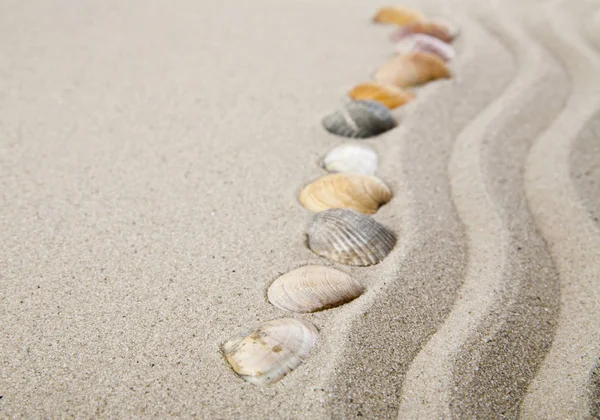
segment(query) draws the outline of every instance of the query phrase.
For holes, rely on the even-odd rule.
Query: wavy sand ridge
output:
[[[565,96],[565,77],[550,57],[530,40],[518,27],[496,13],[493,20],[484,18],[485,26],[490,27],[515,55],[519,66],[519,72],[509,87],[462,132],[457,141],[449,169],[454,200],[469,234],[469,269],[457,303],[445,324],[415,360],[404,384],[403,403],[400,409],[400,418],[427,418],[514,416],[539,363],[548,349],[558,308],[558,290],[554,269],[543,242],[537,233],[525,200],[523,188],[523,165],[532,139],[550,123],[560,108]],[[543,119],[539,115],[539,108],[544,108]]]
[[[529,418],[584,418],[590,415],[590,377],[600,354],[600,340],[598,334],[598,320],[600,316],[600,230],[587,211],[574,186],[571,176],[570,157],[579,135],[600,108],[600,58],[578,31],[581,26],[576,23],[584,19],[585,12],[576,17],[566,16],[564,8],[568,3],[563,3],[562,7],[551,4],[545,10],[546,24],[535,27],[540,39],[552,48],[570,74],[573,84],[573,90],[565,109],[550,128],[536,143],[528,159],[526,178],[527,195],[537,222],[549,245],[559,273],[561,292],[561,312],[552,348],[533,383],[523,405],[523,416]]]

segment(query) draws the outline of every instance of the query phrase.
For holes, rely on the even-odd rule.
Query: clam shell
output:
[[[455,54],[454,48],[450,45],[432,36],[421,34],[409,34],[399,40],[396,44],[396,49],[399,53],[404,54],[421,51],[422,52],[428,52],[436,55],[446,62],[451,60],[454,58]]]
[[[392,194],[388,187],[377,177],[351,173],[338,173],[326,175],[307,185],[300,193],[299,200],[304,207],[312,211],[317,212],[334,208],[343,208],[356,210],[366,214],[374,214],[381,205],[385,204],[391,200]]]
[[[453,41],[456,34],[456,29],[448,26],[440,20],[435,21],[427,21],[413,22],[401,27],[394,32],[391,36],[392,41],[397,42],[406,35],[419,33],[435,37],[447,43],[451,43]]]
[[[226,359],[236,373],[248,382],[261,386],[271,384],[278,381],[291,371],[300,365],[316,342],[318,333],[315,327],[307,321],[288,318],[284,318],[266,322],[249,332],[234,337],[223,344],[222,349]]]
[[[307,232],[308,246],[313,252],[330,260],[348,265],[361,266],[367,266],[379,263],[389,254],[396,244],[396,237],[393,232],[370,217],[351,210],[337,209],[332,209],[315,214],[309,224]]]
[[[420,12],[405,7],[397,6],[392,6],[380,8],[373,18],[373,22],[378,23],[386,24],[405,25],[409,23],[421,21],[425,19],[425,16]]]
[[[275,306],[281,309],[299,313],[308,313],[335,307],[351,301],[361,295],[365,289],[360,283],[345,273],[330,267],[318,266],[305,266],[287,273],[275,280],[268,290],[268,299]]]
[[[425,52],[413,52],[403,55],[397,55],[379,68],[374,74],[374,78],[377,82],[385,84],[391,84],[400,88],[415,86],[438,79],[451,77],[450,72],[443,61],[436,55]]]
[[[369,100],[360,100],[358,101],[350,101],[341,109],[323,118],[322,123],[323,127],[332,134],[350,138],[369,138],[383,133],[395,127],[397,124],[394,118],[388,109],[383,105],[378,102]]]
[[[415,94],[393,86],[370,82],[366,82],[353,87],[348,94],[352,99],[359,100],[373,100],[378,102],[390,109],[396,108],[409,102],[415,98]]]
[[[330,172],[351,172],[366,175],[374,175],[378,166],[378,158],[376,152],[370,147],[362,144],[348,143],[336,147],[328,152],[323,161],[323,165],[326,170]]]

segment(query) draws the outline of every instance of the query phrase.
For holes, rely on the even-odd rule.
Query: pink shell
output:
[[[407,34],[402,37],[395,45],[397,51],[402,54],[419,51],[424,52],[428,52],[436,55],[446,62],[451,60],[455,57],[455,52],[452,46],[432,36],[421,34]]]

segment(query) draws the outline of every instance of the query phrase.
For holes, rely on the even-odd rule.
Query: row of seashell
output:
[[[323,167],[330,173],[305,186],[300,192],[299,201],[307,209],[315,212],[307,228],[307,245],[315,253],[333,262],[353,266],[367,266],[378,264],[389,254],[396,244],[396,236],[392,231],[369,216],[392,199],[392,191],[375,175],[378,165],[378,157],[373,149],[363,144],[347,143],[333,148],[323,159]],[[419,12],[399,7],[389,7],[380,10],[374,18],[374,22],[401,25],[392,37],[400,54],[381,67],[375,74],[375,82],[359,84],[348,93],[352,100],[341,109],[323,119],[323,125],[330,133],[351,138],[366,138],[381,134],[395,127],[397,123],[390,110],[410,102],[416,96],[404,88],[451,76],[444,63],[455,55],[451,46],[447,44],[454,36],[450,26],[437,21],[429,21]],[[222,345],[224,356],[235,372],[248,382],[262,386],[274,383],[301,364],[317,341],[318,330],[306,320],[293,318],[283,318],[264,322],[254,329],[235,336]],[[267,295],[269,302],[280,309],[295,313],[310,313],[340,306],[359,297],[365,290],[362,284],[348,274],[332,267],[312,265],[295,269],[277,278],[268,288]]]

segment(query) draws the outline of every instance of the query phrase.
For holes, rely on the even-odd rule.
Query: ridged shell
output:
[[[249,332],[234,337],[223,344],[222,349],[225,357],[235,372],[245,380],[251,383],[261,386],[271,384],[278,381],[291,371],[300,365],[316,342],[318,333],[315,327],[307,321],[288,318],[283,318],[266,322]]]
[[[361,100],[359,101],[350,101],[341,109],[323,118],[322,123],[323,127],[332,134],[349,138],[367,138],[376,136],[394,128],[397,124],[394,118],[388,109],[383,105],[378,102],[369,100]]]
[[[388,187],[377,177],[351,173],[339,173],[326,175],[307,185],[301,192],[299,198],[302,205],[311,211],[318,212],[334,208],[343,208],[356,210],[366,214],[374,214],[381,205],[385,204],[391,200],[392,194]]]
[[[400,39],[396,44],[396,50],[403,55],[412,52],[426,52],[433,53],[446,62],[451,60],[454,58],[455,52],[453,47],[437,38],[428,35],[420,34],[410,34]]]
[[[425,52],[414,52],[403,55],[397,55],[379,68],[374,74],[374,78],[378,83],[389,84],[403,88],[423,84],[430,81],[443,78],[449,78],[451,75],[449,70],[441,59],[437,56],[433,54]]]
[[[391,38],[394,42],[398,41],[406,35],[419,33],[435,37],[447,43],[451,43],[454,39],[455,34],[452,29],[444,24],[440,21],[422,21],[420,22],[414,22],[401,27],[392,34]]]
[[[399,6],[391,6],[389,7],[384,7],[379,10],[373,18],[373,22],[378,23],[386,24],[405,25],[409,23],[421,21],[425,19],[425,16],[421,13],[415,10]]]
[[[336,262],[357,266],[367,266],[379,263],[389,254],[396,244],[396,238],[393,232],[370,217],[351,210],[337,209],[332,209],[315,214],[308,227],[307,235],[309,248],[317,254]]]
[[[339,306],[356,298],[363,293],[364,289],[360,283],[345,273],[330,267],[318,266],[305,266],[287,273],[275,280],[268,290],[268,299],[275,306],[281,309],[298,313],[309,313]]]
[[[415,98],[415,94],[393,86],[370,82],[366,82],[358,85],[351,89],[348,95],[353,99],[358,100],[373,100],[378,102],[390,109],[396,108],[409,102]]]
[[[323,165],[326,170],[330,172],[351,172],[366,175],[374,175],[378,166],[378,158],[376,152],[368,146],[362,144],[348,143],[336,147],[329,151],[323,160]]]

